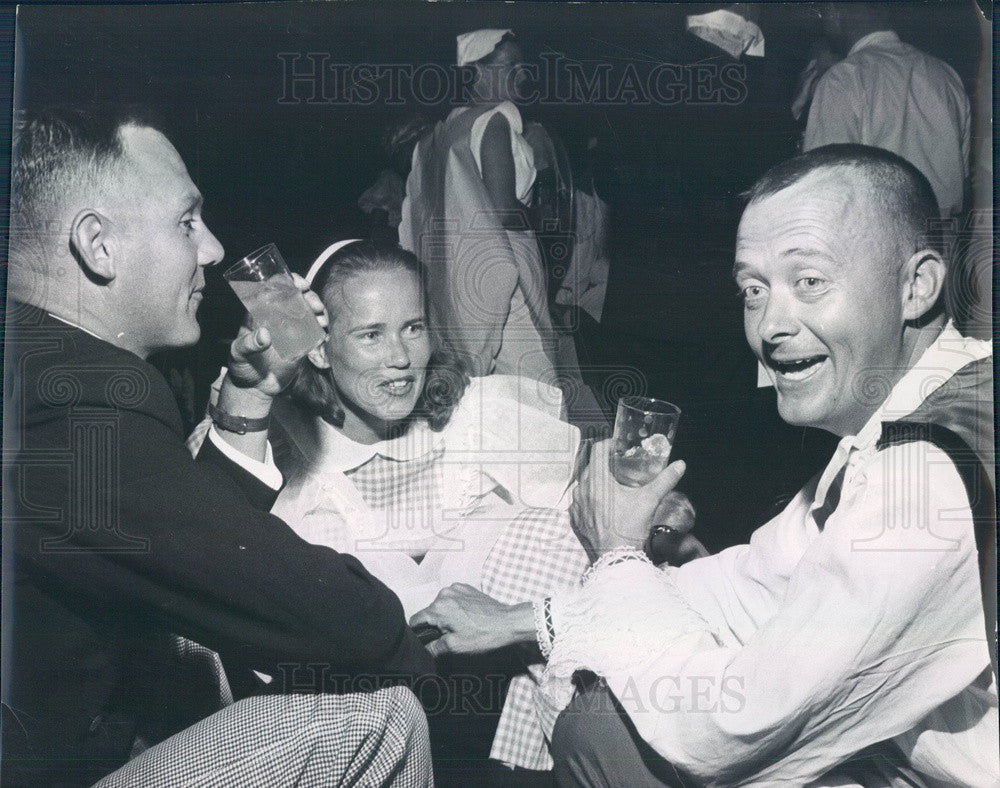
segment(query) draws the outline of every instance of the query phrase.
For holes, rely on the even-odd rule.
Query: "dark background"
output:
[[[378,136],[385,124],[415,109],[441,119],[454,104],[389,106],[384,100],[282,103],[287,90],[282,53],[300,54],[299,69],[309,68],[306,53],[326,53],[331,63],[454,63],[456,34],[480,27],[514,28],[529,57],[558,53],[589,68],[608,62],[619,71],[631,62],[643,73],[656,63],[724,65],[730,57],[684,32],[685,15],[719,8],[704,4],[612,3],[271,3],[260,4],[23,6],[18,10],[15,106],[33,108],[55,103],[138,104],[155,106],[206,199],[205,219],[226,248],[228,263],[269,241],[275,241],[294,270],[304,271],[313,257],[331,241],[365,232],[356,199],[384,166]],[[796,78],[819,31],[815,9],[808,3],[758,5],[767,56],[745,60],[744,93],[738,103],[619,104],[576,103],[524,107],[525,118],[544,121],[574,153],[594,134],[606,156],[598,187],[612,205],[611,275],[596,364],[605,379],[626,373],[650,394],[681,403],[686,415],[675,452],[689,460],[688,489],[699,509],[700,533],[711,548],[744,538],[756,515],[775,495],[792,490],[829,455],[830,437],[782,426],[767,392],[755,392],[755,364],[742,336],[741,308],[729,275],[741,193],[770,165],[795,153],[801,130],[788,111]],[[900,3],[898,31],[904,38],[951,63],[972,93],[979,45],[973,3]],[[234,333],[242,312],[216,272],[200,313],[204,337],[197,348],[164,364],[185,364],[195,371],[200,401],[224,357],[224,339]]]

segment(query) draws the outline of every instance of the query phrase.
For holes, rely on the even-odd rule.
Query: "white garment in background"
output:
[[[665,572],[635,559],[602,568],[598,596],[590,586],[551,598],[555,640],[550,660],[562,674],[581,666],[603,675],[644,739],[669,762],[709,784],[808,785],[871,744],[891,739],[905,762],[933,782],[994,787],[999,781],[997,692],[987,646],[974,533],[966,489],[950,458],[931,444],[918,441],[875,451],[883,422],[904,418],[963,365],[992,355],[989,343],[962,337],[950,324],[857,435],[843,438],[827,468],[805,486],[783,512],[755,532],[749,543]],[[564,700],[556,683],[541,707]],[[616,599],[600,586],[618,590]]]
[[[930,182],[938,202],[941,216],[946,218],[960,213],[963,205],[964,181],[969,171],[970,137],[970,111],[969,100],[959,77],[949,65],[900,40],[895,32],[888,30],[870,33],[856,43],[846,58],[829,68],[816,85],[805,133],[803,149],[807,151],[831,143],[857,143],[886,149],[900,155],[918,168]]]
[[[738,59],[743,55],[763,57],[765,53],[765,38],[758,25],[741,14],[727,9],[720,9],[708,13],[686,16],[686,28],[688,32],[705,41],[718,47],[729,54],[733,59]],[[735,7],[746,5],[737,3]]]
[[[515,176],[515,191],[518,200],[527,205],[530,199],[532,187],[537,175],[533,149],[523,135],[524,130],[520,113],[512,102],[503,102],[477,116],[471,125],[469,144],[470,150],[480,175],[482,177],[481,146],[489,120],[499,113],[508,121]],[[452,116],[472,110],[470,106],[453,111]]]
[[[428,303],[431,321],[455,349],[464,354],[478,377],[496,373],[521,376],[548,383],[555,382],[556,337],[548,310],[545,273],[534,232],[505,230],[482,178],[480,151],[482,137],[490,117],[502,113],[510,128],[517,197],[526,203],[536,175],[532,149],[522,135],[523,127],[518,109],[509,101],[498,104],[457,108],[415,147],[399,229],[400,245],[420,257],[428,273]]]
[[[607,291],[609,264],[607,253],[607,242],[609,215],[609,206],[596,194],[589,194],[578,189],[574,193],[576,220],[573,250],[571,261],[555,297],[556,304],[567,306],[575,306],[587,312],[596,322],[600,322]]]
[[[464,66],[475,62],[489,55],[503,39],[505,35],[512,35],[512,29],[480,29],[461,34],[456,37],[456,62],[458,66]]]

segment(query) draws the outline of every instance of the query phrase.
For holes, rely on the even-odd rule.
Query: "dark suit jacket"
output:
[[[342,679],[364,673],[419,675],[433,671],[432,660],[406,626],[398,599],[354,558],[304,541],[267,511],[276,494],[208,443],[196,461],[186,451],[179,412],[163,377],[145,361],[29,306],[10,303],[5,364],[3,513],[5,571],[4,616],[8,675],[4,687],[4,783],[90,782],[126,761],[138,724],[160,713],[148,688],[157,681],[165,633],[176,632],[274,677],[274,691],[350,690]]]

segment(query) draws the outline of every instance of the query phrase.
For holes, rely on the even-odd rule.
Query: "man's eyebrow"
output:
[[[734,265],[732,269],[731,274],[734,279],[738,277],[742,273],[753,266],[742,261],[737,260]]]
[[[806,247],[792,247],[781,252],[780,256],[786,258],[791,257],[795,257],[811,259],[813,258],[822,259],[831,262],[836,262],[834,258],[829,254],[819,249]]]
[[[184,213],[194,209],[201,208],[203,204],[203,195],[199,192],[195,190],[195,191],[186,192],[178,201],[179,206]]]

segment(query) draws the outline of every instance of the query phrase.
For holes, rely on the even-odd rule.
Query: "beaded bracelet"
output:
[[[627,547],[619,547],[611,550],[604,554],[590,567],[585,572],[582,579],[582,584],[587,584],[595,574],[602,569],[629,561],[640,561],[653,566],[651,562],[644,552],[637,548]]]

